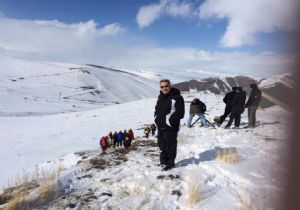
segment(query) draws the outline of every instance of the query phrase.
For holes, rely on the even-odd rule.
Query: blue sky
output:
[[[146,52],[146,59],[156,61],[155,57],[149,58],[152,52],[176,58],[175,54],[181,55],[183,51],[187,54],[185,62],[179,64],[180,68],[197,68],[196,64],[200,54],[206,56],[201,56],[197,66],[203,66],[204,61],[220,61],[221,57],[228,59],[238,54],[239,58],[248,55],[247,62],[251,61],[257,57],[259,63],[263,62],[266,52],[269,60],[270,55],[274,55],[274,59],[282,58],[282,63],[289,62],[292,51],[287,45],[288,41],[287,36],[294,31],[294,26],[291,21],[298,5],[296,0],[288,0],[284,3],[279,0],[253,0],[248,6],[245,0],[238,1],[228,0],[158,0],[154,1],[148,0],[25,0],[0,0],[1,27],[2,31],[9,27],[11,32],[7,31],[0,37],[0,49],[25,56],[71,62],[91,62],[103,65],[112,65],[116,62],[127,68],[133,68],[162,69],[168,67],[164,62],[160,61],[155,65],[149,65],[138,60],[137,65],[128,65],[127,59],[138,57],[139,51]],[[94,53],[85,58],[78,51],[88,51]],[[59,49],[63,42],[70,46]],[[263,70],[263,65],[255,68]],[[57,42],[59,38],[67,40]],[[98,59],[95,53],[102,55]],[[115,61],[105,62],[109,58]],[[75,34],[80,32],[80,38]],[[105,51],[99,52],[101,47]],[[264,66],[271,66],[268,62]],[[57,50],[52,47],[57,45]],[[261,7],[267,5],[266,9]]]

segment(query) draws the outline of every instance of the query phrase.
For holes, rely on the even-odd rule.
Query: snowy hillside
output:
[[[36,61],[23,59],[2,55],[0,55],[0,97],[5,100],[0,101],[0,116],[17,116],[36,115],[51,114],[74,111],[78,111],[102,107],[108,105],[126,102],[140,99],[157,95],[157,83],[140,76],[123,72],[114,71],[104,68],[97,68],[85,65],[78,65],[62,63]]]
[[[276,84],[281,83],[286,86],[290,88],[295,88],[295,79],[294,79],[292,74],[288,73],[285,74],[279,75],[278,75],[262,80],[259,85],[260,88],[265,88],[265,89],[270,87],[274,87]]]
[[[224,73],[220,72],[216,73],[213,71],[210,72],[206,71],[202,71],[199,69],[190,70],[188,69],[183,69],[180,71],[171,69],[167,70],[147,69],[149,70],[140,70],[124,69],[125,71],[133,73],[149,79],[158,81],[162,79],[169,78],[172,82],[173,84],[178,83],[184,82],[190,80],[196,80],[208,78],[213,77],[224,77],[222,78],[229,77],[233,77],[237,76],[237,74],[229,73],[228,72]]]
[[[213,77],[203,78],[199,80],[192,80],[179,83],[174,85],[174,86],[182,91],[186,91],[187,92],[192,90],[193,91],[207,91],[216,94],[224,94],[230,91],[231,91],[232,87],[236,86],[240,86],[244,88],[248,88],[251,83],[257,83],[257,80],[253,78],[247,76],[223,77],[217,76],[219,77]]]
[[[158,92],[158,80],[165,78],[170,78],[173,84],[179,82],[174,86],[183,91],[188,91],[192,90],[203,91],[208,91],[217,94],[223,94],[231,90],[231,86],[241,86],[247,89],[251,83],[258,82],[258,79],[244,76],[216,75],[199,71],[187,71],[177,72],[167,71],[158,73],[139,70],[120,70],[92,65],[78,65],[72,64],[51,62],[28,60],[0,54],[0,97],[4,99],[0,101],[0,116],[19,116],[53,114],[59,113],[79,111],[103,107],[109,105],[122,103],[149,97],[155,97]],[[287,92],[285,86],[289,89],[294,86],[293,80],[290,74],[276,76],[262,80],[259,86],[263,89],[270,89],[275,87],[276,91],[268,91],[274,98],[275,96],[281,100],[282,96],[277,94],[282,88],[277,88],[278,84],[283,86],[283,92]]]
[[[234,209],[248,207],[252,209],[266,209],[274,207],[281,193],[280,183],[281,177],[285,175],[283,169],[279,167],[286,159],[286,147],[285,138],[289,132],[286,117],[288,113],[277,107],[257,112],[258,126],[254,129],[247,129],[201,128],[198,123],[195,128],[187,129],[184,124],[189,114],[185,115],[178,138],[178,149],[175,169],[162,173],[161,168],[157,166],[159,153],[155,138],[151,137],[152,143],[142,137],[142,128],[146,124],[152,123],[156,98],[149,98],[138,101],[115,105],[93,110],[53,115],[22,117],[0,117],[1,128],[0,133],[1,141],[0,156],[1,184],[6,185],[7,180],[25,171],[53,167],[55,162],[61,162],[65,167],[60,176],[60,186],[64,193],[45,206],[46,209],[63,209],[67,208],[88,209],[158,209]],[[100,136],[105,135],[110,131],[118,131],[128,128],[132,128],[136,136],[136,147],[126,152],[119,148],[106,155],[100,155],[98,140]],[[189,103],[194,97],[198,97],[206,102],[208,109],[208,120],[213,121],[213,116],[222,114],[224,107],[221,96],[210,94],[189,93],[184,95],[187,113],[189,107]],[[242,115],[242,126],[247,122],[247,113]],[[229,158],[220,156],[220,152]]]
[[[242,89],[249,90],[249,85],[252,83],[257,83],[261,89],[268,89],[274,87],[278,85],[282,85],[292,90],[295,86],[295,82],[291,73],[287,73],[285,74],[277,75],[267,78],[262,79],[246,76],[223,76],[225,77],[220,76],[203,78],[198,78],[193,80],[185,81],[176,84],[175,86],[182,91],[188,91],[192,90],[203,91],[208,91],[216,94],[220,94],[225,93],[231,91],[231,88],[235,86],[240,86],[244,88]]]

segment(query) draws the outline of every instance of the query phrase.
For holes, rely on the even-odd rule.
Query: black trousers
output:
[[[241,118],[241,114],[233,114],[231,113],[229,122],[228,123],[226,126],[226,127],[230,127],[234,119],[235,123],[235,127],[239,127],[240,125]]]
[[[158,137],[158,143],[160,151],[160,164],[162,164],[170,167],[174,167],[175,163],[175,160],[177,152],[177,137],[178,131],[160,131],[159,129],[157,139]]]
[[[230,114],[231,110],[231,106],[228,106],[226,105],[224,113],[220,118],[220,119],[219,123],[222,124],[228,115]]]

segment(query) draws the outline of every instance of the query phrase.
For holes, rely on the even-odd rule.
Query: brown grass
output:
[[[239,196],[240,196],[240,206],[239,206],[240,208],[238,209],[243,210],[260,210],[259,208],[255,207],[255,206],[251,200],[249,195],[248,197],[244,191],[242,192],[241,192]]]
[[[54,171],[45,171],[44,169],[40,175],[37,169],[34,175],[24,175],[23,179],[19,179],[15,186],[4,189],[4,193],[0,196],[1,200],[1,204],[4,204],[4,210],[29,209],[35,208],[48,202],[52,199],[55,194],[58,178],[63,166],[59,163]]]
[[[22,209],[20,208],[25,209],[29,209],[28,206],[26,208],[26,198],[27,194],[21,193],[19,193],[13,197],[8,203],[5,207],[4,210],[11,210]]]
[[[156,141],[150,140],[136,140],[132,143],[131,148],[131,149],[135,147],[158,147],[158,145]]]
[[[240,154],[239,156],[238,151],[235,147],[225,148],[221,148],[217,147],[216,150],[216,155],[215,160],[224,162],[230,164],[236,164],[240,159]]]
[[[187,184],[187,201],[190,206],[192,206],[198,203],[202,200],[201,185],[201,179],[200,175],[196,172],[192,172],[192,170],[186,180]]]

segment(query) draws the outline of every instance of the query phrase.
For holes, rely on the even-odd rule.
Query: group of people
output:
[[[250,95],[246,103],[246,93],[247,92],[243,91],[242,87],[233,87],[231,92],[227,93],[222,101],[226,104],[224,114],[216,121],[219,127],[222,123],[223,123],[226,117],[230,114],[230,118],[226,126],[225,127],[227,130],[232,124],[234,120],[234,122],[235,128],[239,128],[241,119],[241,114],[244,112],[245,108],[248,108],[248,123],[247,127],[249,128],[253,128],[255,127],[256,119],[256,111],[258,108],[260,101],[261,101],[262,93],[259,89],[257,85],[253,83],[253,84],[250,85],[251,91]]]
[[[102,151],[105,152],[107,148],[111,147],[111,146],[115,148],[116,147],[120,147],[124,146],[125,148],[129,148],[131,145],[131,143],[134,138],[134,134],[131,128],[127,132],[127,130],[117,132],[116,130],[114,133],[110,132],[109,133],[107,136],[102,136],[99,143],[101,148],[102,148]]]
[[[157,138],[160,151],[160,166],[163,166],[163,170],[166,171],[172,169],[175,165],[175,161],[177,150],[177,137],[181,120],[184,116],[185,110],[184,100],[178,89],[171,87],[170,80],[164,79],[160,81],[160,91],[155,108],[154,116],[154,120],[158,130]],[[225,128],[230,128],[231,124],[234,122],[236,129],[240,126],[241,115],[247,107],[248,109],[248,127],[252,128],[255,126],[256,116],[256,111],[258,108],[262,94],[257,85],[251,83],[250,87],[252,90],[246,103],[246,92],[240,87],[233,87],[231,92],[226,95],[223,100],[226,105],[224,113],[217,122],[219,126],[223,123],[226,117],[230,114],[230,118]],[[190,115],[187,122],[187,126],[191,127],[192,118],[197,115],[201,121],[202,126],[206,127],[208,126],[208,122],[205,116],[206,107],[204,103],[198,99],[194,99],[191,103],[190,110]]]
[[[175,165],[175,160],[177,152],[177,137],[180,125],[180,120],[184,117],[185,111],[185,107],[184,100],[178,89],[172,87],[169,79],[160,80],[160,91],[155,108],[154,119],[155,124],[153,124],[149,127],[145,127],[144,132],[146,138],[148,138],[151,130],[153,136],[157,128],[158,132],[157,137],[160,151],[160,162],[159,166],[162,166],[164,171],[172,169]],[[231,92],[227,93],[223,100],[226,105],[224,114],[218,119],[217,124],[220,126],[224,121],[226,117],[230,114],[230,118],[225,128],[229,128],[234,120],[235,127],[239,127],[242,113],[243,113],[245,108],[248,108],[248,127],[252,128],[255,126],[256,116],[256,111],[260,102],[262,93],[258,88],[256,84],[251,84],[250,87],[252,90],[249,98],[246,103],[246,92],[240,87],[233,87]],[[114,133],[110,132],[108,136],[103,136],[100,141],[100,145],[104,152],[109,146],[117,147],[124,146],[126,148],[130,147],[132,139],[134,139],[134,135],[132,129],[127,130],[129,131],[124,130],[124,132]],[[191,127],[192,118],[197,115],[201,121],[202,126],[207,127],[209,123],[205,117],[206,105],[198,99],[194,99],[191,103],[190,110],[190,114],[188,119],[187,126]]]
[[[151,124],[149,128],[149,126],[146,126],[144,129],[144,133],[146,138],[150,138],[149,137],[150,131],[153,137],[154,136],[156,131],[156,125],[155,124]]]
[[[256,111],[258,108],[261,98],[262,93],[261,92],[256,84],[251,84],[250,87],[252,90],[249,98],[247,102],[246,101],[247,96],[245,91],[240,87],[232,87],[232,91],[226,94],[222,101],[226,104],[224,114],[214,119],[218,126],[221,126],[224,121],[225,121],[226,117],[230,114],[230,118],[225,128],[226,129],[230,128],[234,120],[235,128],[239,128],[241,119],[241,114],[244,112],[245,108],[248,108],[248,128],[254,128],[256,120]],[[191,123],[194,116],[198,116],[201,121],[201,126],[208,127],[208,123],[209,121],[205,118],[206,106],[204,103],[197,98],[195,98],[190,105],[190,114],[187,123],[187,127],[193,127]]]

